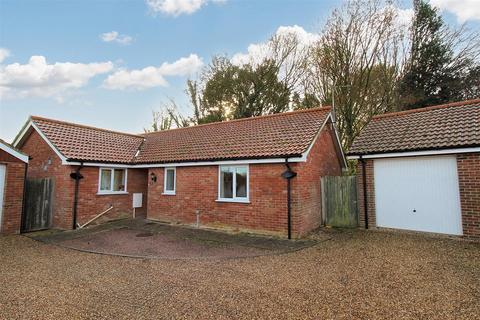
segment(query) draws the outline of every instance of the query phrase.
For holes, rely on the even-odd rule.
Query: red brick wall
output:
[[[192,224],[196,222],[196,210],[200,210],[200,223],[205,226],[238,228],[277,233],[285,233],[287,224],[286,203],[286,181],[280,177],[285,168],[283,164],[257,164],[249,166],[250,192],[249,197],[250,203],[237,203],[217,202],[218,192],[218,166],[176,167],[176,195],[163,195],[164,173],[164,168],[150,169],[149,173],[153,173],[158,177],[156,182],[149,181],[148,200],[148,218],[163,221],[187,223]]]
[[[292,201],[293,229],[297,235],[302,236],[314,229],[319,227],[321,223],[322,210],[321,181],[321,176],[337,176],[342,174],[342,166],[341,159],[336,151],[334,143],[334,132],[326,125],[326,129],[321,132],[310,152],[306,162],[296,164],[291,168],[297,172],[297,177],[292,180]]]
[[[0,232],[2,233],[15,234],[20,232],[21,224],[21,218],[23,203],[24,180],[25,170],[25,163],[2,150],[0,150],[0,165],[4,165],[6,166],[3,202],[2,225],[0,225]]]
[[[376,227],[375,200],[374,177],[374,167],[373,160],[364,160],[366,169],[367,191],[367,206],[369,228],[373,228]],[[363,177],[363,168],[360,160],[357,165],[357,201],[359,216],[359,227],[365,228],[364,192]]]
[[[147,169],[128,169],[127,178],[127,190],[128,194],[100,195],[98,194],[99,171],[99,167],[82,167],[81,174],[85,177],[80,180],[79,191],[77,219],[78,223],[83,224],[113,205],[113,209],[106,214],[105,217],[117,217],[122,215],[131,217],[133,212],[132,203],[133,193],[143,193],[143,207],[136,210],[137,216],[146,216],[146,209],[147,205],[146,201],[147,193]],[[73,172],[75,167],[71,167]]]
[[[471,153],[469,154],[461,154],[457,156],[457,162],[459,182],[461,207],[462,209],[462,214],[463,232],[466,237],[475,237],[480,238],[480,153]]]
[[[201,212],[200,220],[201,224],[216,227],[229,227],[259,231],[265,233],[277,233],[285,235],[287,231],[287,181],[280,176],[286,169],[285,164],[249,164],[250,192],[250,203],[228,203],[216,202],[218,195],[218,166],[176,167],[176,195],[163,195],[164,172],[163,168],[150,169],[150,173],[154,173],[157,177],[157,182],[149,181],[148,210],[148,218],[166,221],[174,221],[193,224],[197,221],[195,213],[197,209]],[[292,230],[294,236],[301,236],[320,225],[321,207],[321,192],[320,179],[322,175],[341,175],[341,165],[335,150],[331,130],[325,130],[319,136],[311,150],[306,163],[292,164],[292,169],[298,173],[297,177],[292,180]]]
[[[51,178],[54,180],[53,203],[53,227],[68,229],[72,229],[72,220],[75,181],[70,177],[70,173],[76,171],[76,166],[66,166],[61,164],[61,160],[35,130],[31,134],[26,140],[22,148],[25,153],[29,154],[31,158],[28,169],[28,178]],[[123,213],[132,214],[132,193],[136,192],[140,192],[144,194],[144,208],[137,210],[139,215],[145,215],[146,205],[147,183],[147,169],[134,169],[128,170],[127,190],[129,193],[125,195],[97,195],[98,189],[98,179],[99,171],[98,167],[85,167],[81,169],[81,174],[85,177],[80,182],[77,222],[83,224],[113,204],[114,209],[105,216],[113,217]]]
[[[61,164],[61,160],[56,154],[40,136],[35,130],[28,137],[22,147],[22,151],[30,156],[30,158],[27,175],[28,178],[52,178],[54,183],[53,198],[53,213],[52,226],[60,228],[69,229],[72,227],[72,217],[74,181],[69,176],[72,169]]]

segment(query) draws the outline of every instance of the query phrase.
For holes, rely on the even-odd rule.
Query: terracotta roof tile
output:
[[[386,114],[374,117],[362,132],[355,140],[348,154],[355,155],[393,152],[426,150],[480,146],[480,99],[471,100],[407,111]]]
[[[330,108],[325,107],[246,119],[242,119],[170,130],[140,135],[133,135],[60,121],[32,116],[32,120],[46,136],[67,159],[72,160],[117,163],[162,163],[221,160],[270,158],[275,157],[290,157],[299,156],[306,151],[330,113]]]
[[[136,161],[138,163],[156,163],[217,160],[250,159],[299,156],[307,149],[329,114],[331,108],[325,107],[252,118],[242,119],[177,129],[169,130],[146,134],[146,140]]]
[[[129,163],[132,161],[134,156],[144,139],[142,136],[123,133],[86,126],[55,120],[31,116],[32,120],[45,135],[66,158],[73,160],[93,161],[102,162]]]

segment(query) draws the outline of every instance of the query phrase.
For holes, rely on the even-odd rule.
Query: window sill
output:
[[[162,195],[173,196],[177,195],[176,194],[175,192],[163,192]]]
[[[248,204],[251,202],[247,199],[243,199],[245,200],[239,199],[218,199],[214,201],[218,202],[233,203],[241,203]]]
[[[97,192],[97,195],[125,195],[129,194],[129,193],[125,191],[120,191],[122,192]]]

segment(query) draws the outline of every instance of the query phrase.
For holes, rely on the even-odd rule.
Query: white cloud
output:
[[[0,97],[5,98],[42,97],[53,97],[58,100],[71,89],[81,88],[86,85],[90,79],[97,75],[109,72],[113,69],[113,63],[109,61],[100,63],[83,63],[57,62],[53,64],[48,64],[44,56],[32,56],[27,64],[23,64],[15,63],[7,65],[0,65]]]
[[[4,61],[6,58],[10,56],[10,51],[8,49],[4,48],[0,48],[0,63]]]
[[[105,42],[115,42],[123,45],[127,45],[131,43],[133,41],[133,37],[126,35],[119,34],[117,31],[113,31],[105,33],[104,33],[100,35],[100,38]]]
[[[435,6],[442,10],[448,11],[456,15],[457,19],[460,23],[466,22],[468,20],[480,20],[480,0],[430,0],[430,3]]]
[[[154,87],[163,86],[167,86],[168,83],[165,77],[170,76],[183,76],[191,74],[199,70],[203,65],[202,60],[195,54],[191,54],[187,57],[183,57],[172,63],[164,63],[158,67],[150,66],[137,70],[128,70],[126,69],[120,70],[111,75],[104,81],[103,86],[106,88],[116,90],[131,89],[142,90]]]
[[[191,14],[199,10],[203,6],[210,2],[218,4],[222,4],[226,2],[226,0],[146,0],[146,4],[152,12],[156,13],[160,12],[164,14],[169,15],[176,17],[183,14]]]
[[[247,63],[256,62],[261,62],[266,58],[272,55],[271,43],[268,39],[268,41],[249,45],[246,53],[238,53],[234,54],[231,60],[233,64],[238,65],[242,65]],[[319,35],[314,33],[310,33],[306,31],[301,27],[297,25],[292,26],[281,26],[276,30],[275,36],[285,36],[294,35],[297,39],[299,46],[300,51],[303,49],[305,49],[319,39]]]
[[[411,9],[406,9],[394,8],[395,11],[396,9],[396,23],[398,27],[409,27],[413,20],[414,14],[414,10],[410,8]]]

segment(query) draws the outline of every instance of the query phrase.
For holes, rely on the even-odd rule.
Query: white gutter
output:
[[[401,152],[372,154],[366,155],[362,155],[363,160],[364,159],[384,158],[403,157],[424,156],[435,155],[456,154],[463,153],[471,153],[480,152],[480,147],[473,147],[471,148],[463,148],[451,149],[435,150],[423,151]],[[356,160],[361,157],[353,154],[352,156],[347,156],[347,159],[352,160]]]

